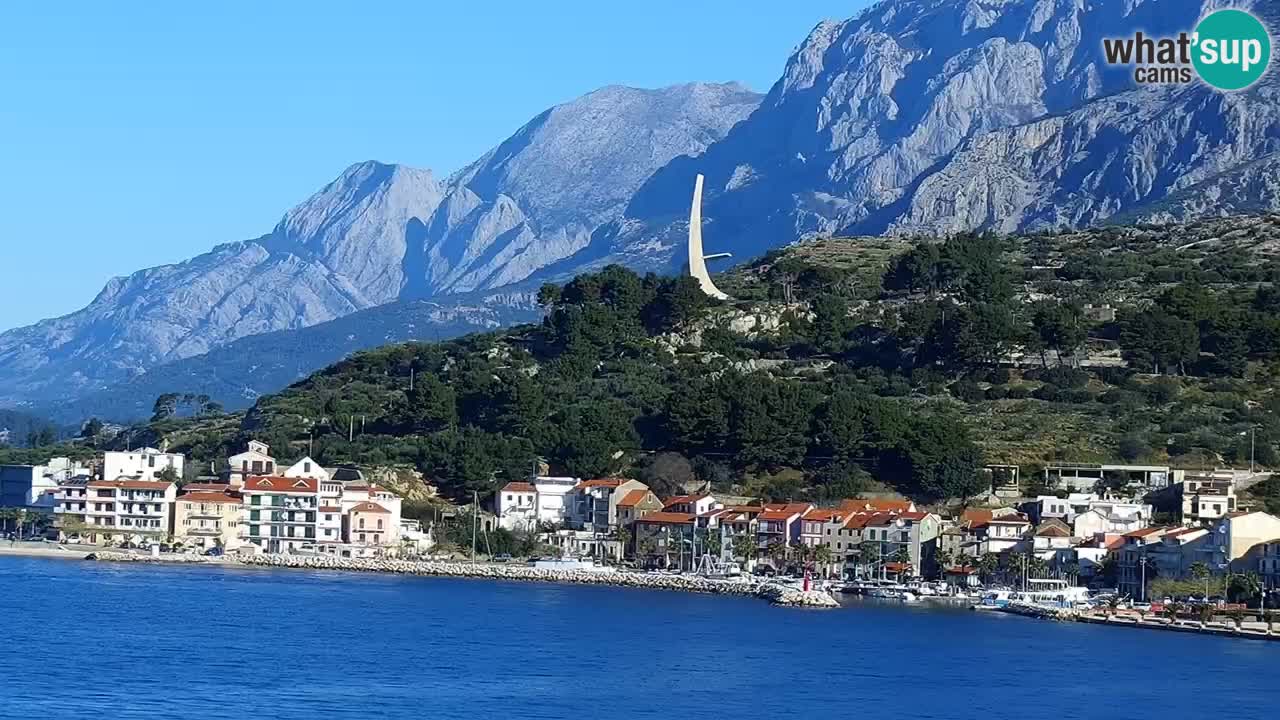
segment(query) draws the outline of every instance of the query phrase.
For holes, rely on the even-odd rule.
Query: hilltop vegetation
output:
[[[452,497],[466,497],[528,474],[539,457],[574,475],[633,473],[668,491],[687,482],[707,481],[719,490],[818,500],[847,496],[879,483],[926,501],[973,496],[986,489],[979,468],[990,461],[1032,466],[1050,461],[1155,460],[1195,466],[1249,462],[1249,428],[1256,428],[1258,464],[1276,463],[1274,440],[1280,437],[1280,292],[1280,219],[1271,216],[1228,219],[1168,228],[1138,227],[1019,237],[960,235],[939,243],[872,239],[827,240],[794,246],[734,271],[723,280],[738,300],[711,303],[690,280],[644,276],[614,266],[541,291],[545,322],[438,344],[409,343],[360,353],[260,401],[247,414],[166,420],[124,435],[133,442],[161,437],[207,464],[251,436],[265,439],[284,456],[302,454],[310,443],[320,462],[414,466]]]

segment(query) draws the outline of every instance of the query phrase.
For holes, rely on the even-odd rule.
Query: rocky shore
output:
[[[610,569],[594,570],[563,570],[538,568],[521,565],[503,565],[403,560],[267,554],[225,558],[224,563],[258,567],[384,573],[433,577],[445,577],[612,586],[761,598],[779,606],[817,608],[839,607],[839,603],[827,593],[818,591],[803,591],[749,579],[740,581],[722,580],[684,576],[623,572]],[[166,555],[158,557],[118,552],[96,552],[86,558],[105,562],[208,563],[211,559],[198,555]]]

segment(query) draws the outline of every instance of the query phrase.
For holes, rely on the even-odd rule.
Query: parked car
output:
[[[499,563],[505,563],[509,562],[514,558],[509,554],[504,553],[494,556],[493,561]]]
[[[224,555],[224,550],[219,547],[214,547],[205,551],[204,555],[210,557],[219,557]]]

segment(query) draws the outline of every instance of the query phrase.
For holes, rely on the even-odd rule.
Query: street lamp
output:
[[[1139,561],[1141,571],[1140,598],[1141,602],[1146,602],[1146,596],[1145,571],[1148,563],[1148,559],[1144,554]]]

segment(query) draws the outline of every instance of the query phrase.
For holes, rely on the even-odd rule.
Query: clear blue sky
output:
[[[220,243],[252,238],[269,231],[283,213],[356,161],[371,159],[432,168],[441,176],[464,165],[546,108],[610,83],[654,87],[695,80],[743,82],[763,93],[778,78],[788,53],[822,19],[855,16],[867,0],[651,0],[642,3],[560,0],[553,2],[249,2],[185,3],[17,1],[0,7],[0,212],[0,330],[71,312],[89,302],[109,277],[191,257]]]

